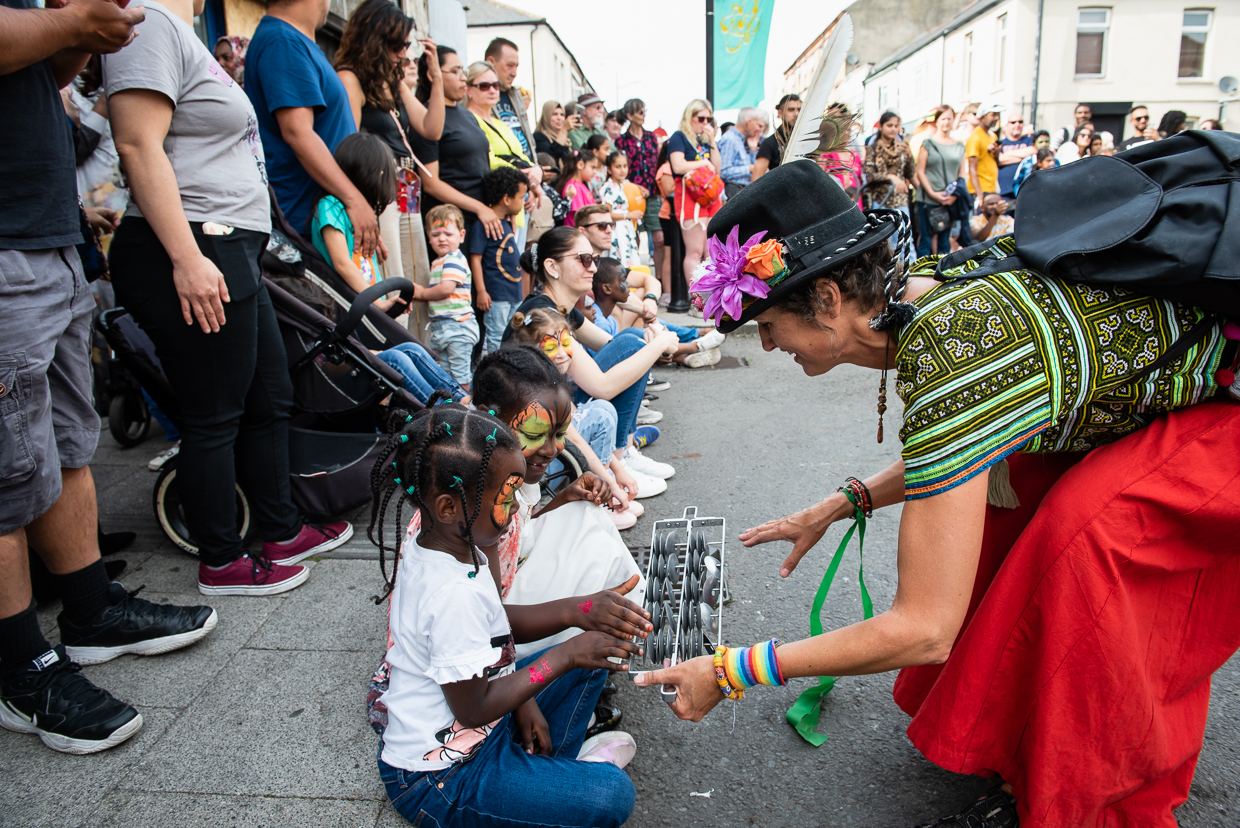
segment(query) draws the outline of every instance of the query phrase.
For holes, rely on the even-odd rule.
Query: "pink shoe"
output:
[[[633,527],[637,521],[637,517],[629,510],[616,511],[609,509],[605,509],[606,514],[610,517],[618,530],[622,531]]]
[[[235,595],[258,596],[273,595],[292,590],[306,581],[309,576],[309,569],[301,566],[283,566],[252,556],[247,553],[226,566],[214,568],[199,564],[199,590],[204,595]]]
[[[605,763],[612,764],[622,769],[631,761],[636,752],[636,743],[632,736],[626,732],[616,730],[598,734],[585,740],[577,757],[578,761]]]
[[[638,500],[634,499],[628,503],[624,511],[632,513],[635,517],[640,519],[644,513],[644,507]]]
[[[350,523],[342,521],[324,524],[304,524],[296,538],[286,542],[263,542],[262,556],[272,563],[286,566],[295,564],[313,555],[331,550],[346,543],[353,536],[353,528]]]

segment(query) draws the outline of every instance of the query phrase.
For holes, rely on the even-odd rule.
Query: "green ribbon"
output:
[[[842,491],[853,505],[854,522],[842,539],[824,575],[812,605],[810,619],[811,636],[822,635],[823,629],[820,614],[844,553],[855,531],[859,541],[859,562],[858,577],[865,620],[873,617],[873,604],[864,582],[863,569],[863,555],[866,518],[853,493],[846,489]],[[836,677],[819,676],[819,684],[803,692],[786,714],[786,719],[804,740],[817,748],[829,738],[814,731],[819,721],[820,709],[825,697],[835,687]]]

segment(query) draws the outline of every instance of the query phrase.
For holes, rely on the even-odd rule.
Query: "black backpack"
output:
[[[986,255],[997,239],[955,252],[939,260],[937,278],[971,278],[1024,267],[1064,280],[1126,289],[1204,309],[1216,314],[1240,320],[1240,136],[1230,132],[1193,130],[1159,141],[1144,144],[1113,156],[1091,157],[1031,176],[1021,187],[1014,232],[1015,256],[999,257]],[[977,257],[983,264],[963,274],[946,277],[944,272]]]

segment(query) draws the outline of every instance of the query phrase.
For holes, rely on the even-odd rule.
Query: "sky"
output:
[[[701,0],[634,0],[614,5],[587,4],[579,0],[500,0],[508,5],[546,18],[577,59],[589,81],[611,109],[618,108],[628,98],[639,97],[647,104],[647,129],[661,124],[670,131],[676,128],[686,103],[705,94],[705,2]],[[780,96],[784,71],[851,0],[775,0],[766,56],[766,100],[771,108]],[[721,117],[735,113],[721,110]]]

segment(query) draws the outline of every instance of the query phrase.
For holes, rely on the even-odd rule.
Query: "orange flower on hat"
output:
[[[777,239],[771,239],[752,246],[746,253],[746,264],[743,270],[765,281],[785,272],[786,267],[782,258],[782,243]]]

